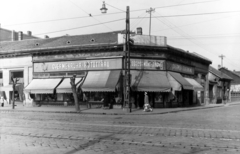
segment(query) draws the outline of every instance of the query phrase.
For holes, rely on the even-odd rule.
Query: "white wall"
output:
[[[5,86],[9,85],[10,81],[10,72],[14,70],[19,70],[23,71],[24,77],[24,87],[25,87],[29,84],[32,79],[32,57],[30,56],[24,56],[26,57],[22,57],[4,58],[0,59],[0,71],[4,72],[3,73],[3,86]],[[10,96],[10,91],[5,91],[5,93],[7,98],[8,104],[9,102]]]

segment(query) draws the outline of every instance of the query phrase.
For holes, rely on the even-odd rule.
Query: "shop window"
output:
[[[155,103],[163,103],[163,95],[162,94],[158,92],[159,93],[156,93],[155,99]]]
[[[15,80],[16,78],[20,80],[16,83],[24,83],[24,77],[23,73],[24,75],[23,71],[18,71],[20,70],[16,71],[11,71],[10,74],[10,81],[9,79],[11,85],[12,83],[11,77],[12,78]]]
[[[64,94],[60,93],[55,94],[57,95],[57,101],[63,101],[63,95]]]
[[[86,93],[86,94],[90,101],[101,101],[104,97],[104,96],[103,92],[88,92],[90,93]]]

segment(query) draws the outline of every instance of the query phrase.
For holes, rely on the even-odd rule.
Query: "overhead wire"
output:
[[[70,2],[80,9],[94,19],[100,23],[102,22],[100,21],[94,17],[91,13],[89,13],[84,10],[79,6],[75,3],[70,0],[68,1]],[[112,31],[113,31],[110,27],[105,24],[103,24],[103,25]]]
[[[145,19],[141,19],[137,22],[135,22],[137,23],[132,26],[132,30],[136,29],[136,27]],[[144,11],[140,16],[139,14],[139,17],[144,14],[145,17],[146,15]]]
[[[189,14],[174,15],[157,16],[151,17],[154,18],[159,18],[174,17],[184,17],[188,16],[186,17],[190,16],[194,16],[207,15],[221,14],[232,13],[240,13],[240,10],[236,10],[238,11],[232,11],[218,12],[213,12],[203,13]],[[141,17],[144,18],[149,18],[147,17]],[[130,18],[133,19],[137,19],[135,18]]]
[[[210,22],[217,20],[224,19],[222,18],[227,18],[235,16],[240,15],[240,14],[236,14],[238,15],[233,15],[219,18],[209,20],[199,21],[201,22],[196,22],[188,24],[177,26],[178,27],[184,27],[194,25],[201,23]],[[163,29],[155,31],[154,32],[162,31],[167,30],[169,30],[169,28],[165,28],[167,29]]]
[[[211,53],[215,56],[219,54],[217,53],[207,49],[205,47],[201,47],[203,46],[198,44],[200,43],[196,43],[196,41],[193,41],[195,39],[191,37],[193,36],[191,36],[184,32],[169,21],[166,19],[164,20],[168,21],[168,23],[162,22],[169,27],[169,22],[170,24],[170,28],[182,36],[189,41],[193,43],[199,47],[205,50],[206,51],[210,52]],[[178,31],[174,30],[172,27],[172,26],[178,29]],[[237,67],[235,65],[237,64],[231,66]],[[158,11],[157,13],[159,14]],[[157,17],[156,19],[158,19]],[[163,17],[162,19],[164,19]],[[191,40],[192,38],[193,40]]]
[[[192,41],[195,39],[190,37],[192,36],[189,35],[185,32],[184,32],[180,29],[176,27],[176,26],[166,19],[166,21],[161,22],[163,23],[179,34],[185,38],[187,38],[185,39],[191,42],[199,47],[215,56],[219,54],[217,53],[207,49],[198,43],[195,42],[197,41]],[[173,29],[172,26],[178,29],[178,30]],[[156,19],[158,19],[160,21],[157,17]],[[160,18],[163,19],[165,18]]]
[[[89,18],[89,15],[87,16],[73,17],[69,18],[55,19],[49,20],[35,21],[31,22],[19,23],[6,25],[2,25],[6,27],[23,25],[32,24],[42,23],[49,22],[61,21],[66,20],[80,19],[83,18]],[[166,6],[155,7],[156,9],[160,8],[164,8],[175,7],[187,5],[192,5],[196,4],[205,3],[216,1],[221,1],[219,0],[212,0],[210,1],[198,2],[192,3],[188,3],[176,5],[172,5]],[[121,12],[117,12],[105,14],[105,16],[108,15],[118,14],[125,13],[125,11],[123,12],[120,8]],[[147,10],[145,9],[140,9],[136,10],[132,10],[129,12],[133,12]],[[96,17],[99,16],[103,16],[103,14],[102,14],[93,15]]]
[[[66,31],[78,29],[91,27],[100,25],[108,23],[114,23],[112,22],[122,21],[126,19],[124,18],[121,19],[113,20],[112,21],[104,22],[96,24],[89,25],[77,27],[66,29],[54,31],[47,32],[43,33],[35,34],[36,36],[41,35],[43,35],[48,34],[61,32]]]

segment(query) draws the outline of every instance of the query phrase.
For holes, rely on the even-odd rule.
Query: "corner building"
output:
[[[113,108],[121,108],[124,94],[124,72],[125,66],[124,35],[119,32],[112,32],[106,33],[72,36],[64,36],[56,38],[52,38],[35,40],[26,44],[19,45],[18,54],[28,53],[32,55],[32,80],[24,89],[24,93],[31,96],[34,102],[40,102],[50,104],[63,104],[63,102],[74,103],[70,82],[70,77],[76,74],[76,84],[79,91],[79,99],[83,104],[83,92],[87,96],[90,103],[94,106],[99,107],[103,104],[102,99],[109,101],[114,100]],[[167,45],[167,38],[158,36],[149,36],[134,34],[130,34],[135,43],[130,46],[130,54],[131,92],[131,96],[134,97],[134,107],[142,107],[144,103],[144,92],[148,92],[150,102],[154,108],[182,106],[189,106],[208,102],[208,80],[207,75],[209,66],[211,61],[199,55],[192,53]]]

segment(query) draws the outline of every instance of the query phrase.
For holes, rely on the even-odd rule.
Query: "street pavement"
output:
[[[240,154],[240,102],[227,105],[212,105],[201,107],[163,109],[154,109],[153,113],[148,113],[137,110],[131,113],[118,109],[111,110],[95,109],[83,109],[78,113],[74,111],[74,107],[55,107],[51,106],[31,107],[21,107],[19,103],[13,111],[10,107],[0,108],[0,126],[1,130],[0,153],[3,154],[56,154],[147,154],[157,154],[161,153],[172,154],[218,154]]]
[[[35,106],[23,106],[22,102],[16,102],[16,106],[12,110],[12,104],[3,106],[5,107],[0,107],[0,111],[17,112],[47,112],[66,113],[73,113],[92,114],[107,114],[112,115],[110,114],[118,115],[135,114],[133,115],[159,114],[163,114],[173,112],[178,112],[191,110],[195,110],[213,108],[225,106],[224,104],[212,104],[199,106],[187,107],[167,108],[159,108],[153,109],[153,112],[143,112],[143,109],[132,109],[130,113],[128,109],[122,109],[118,108],[114,109],[103,109],[98,107],[94,107],[90,109],[85,106],[87,105],[80,105],[80,112],[76,112],[74,106],[61,106],[45,105],[39,106],[41,107]],[[240,105],[240,102],[235,102],[229,104],[233,105]]]

